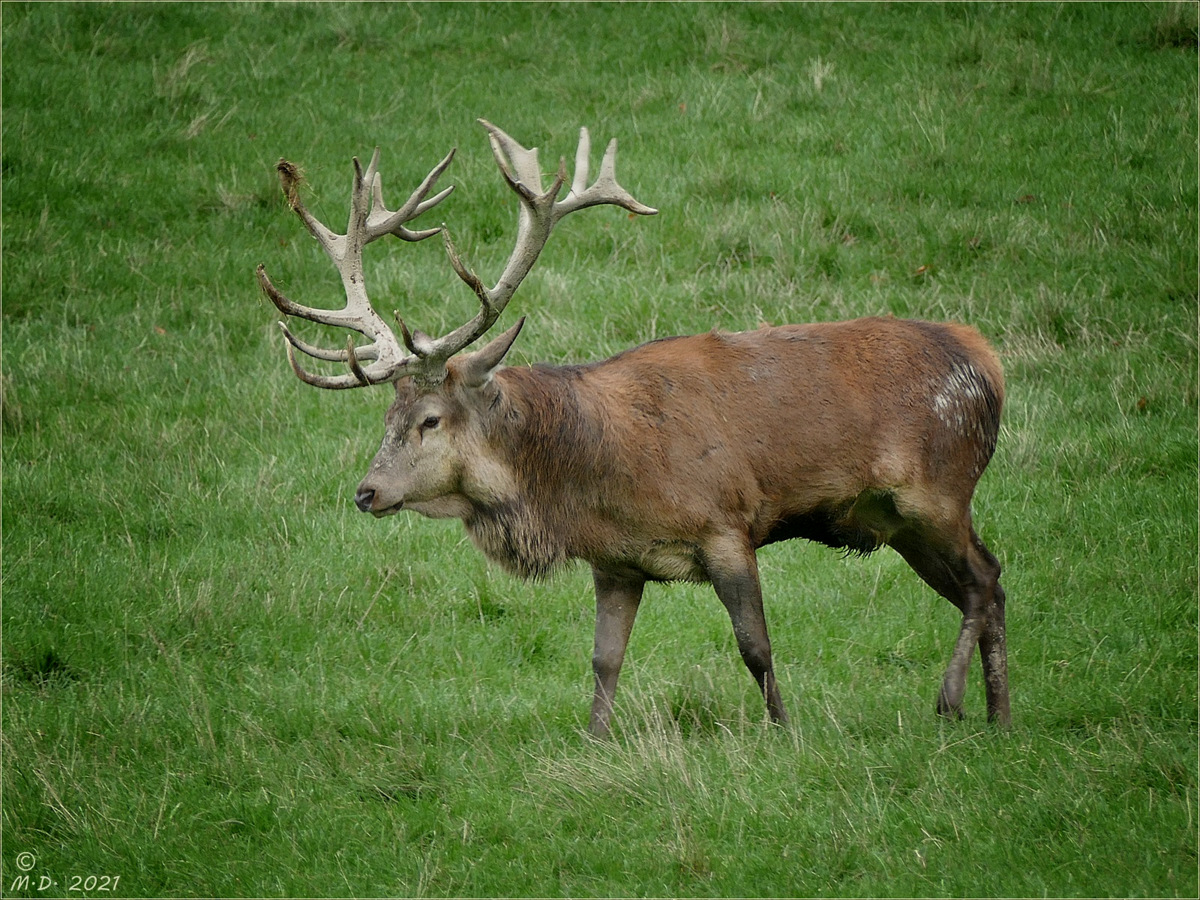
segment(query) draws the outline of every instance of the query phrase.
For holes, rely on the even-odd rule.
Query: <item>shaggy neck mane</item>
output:
[[[611,456],[604,451],[603,425],[582,407],[577,390],[581,368],[539,366],[531,369],[514,367],[501,370],[496,376],[500,392],[486,429],[491,449],[504,457],[516,480],[513,497],[495,503],[474,505],[474,514],[464,522],[470,537],[485,554],[519,576],[534,579],[545,577],[570,559],[582,555],[589,541],[580,526],[588,520],[589,496],[598,493],[616,472]]]

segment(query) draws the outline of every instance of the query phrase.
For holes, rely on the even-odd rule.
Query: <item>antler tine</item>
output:
[[[461,279],[470,286],[480,300],[480,310],[472,320],[434,343],[430,356],[447,359],[480,337],[497,319],[538,258],[555,224],[566,215],[577,210],[601,204],[617,205],[639,215],[654,215],[657,210],[640,203],[615,181],[616,140],[611,141],[602,161],[599,178],[587,188],[590,139],[586,128],[581,128],[570,192],[561,202],[556,199],[566,179],[565,160],[561,160],[551,188],[543,191],[536,148],[527,149],[486,119],[478,119],[487,131],[496,161],[510,188],[519,196],[520,208],[516,244],[495,287],[487,288],[478,276],[464,265],[448,234],[444,233],[446,247],[452,266]]]
[[[352,373],[343,375],[333,376],[321,375],[308,372],[299,365],[293,346],[295,339],[284,327],[284,331],[289,341],[285,346],[289,362],[294,372],[301,380],[310,385],[326,389],[350,389],[360,387],[379,382],[374,381],[358,366],[357,361],[351,364]]]
[[[332,350],[323,348],[310,344],[292,333],[286,326],[285,322],[278,322],[285,337],[293,346],[312,358],[326,361],[343,362],[350,361],[347,349]],[[356,348],[354,352],[357,359],[374,360],[379,357],[379,348],[374,344]]]
[[[286,348],[294,372],[309,385],[332,389],[352,388],[395,380],[407,374],[423,372],[428,366],[416,355],[407,355],[393,332],[371,306],[363,278],[362,251],[365,245],[390,233],[406,241],[420,241],[440,232],[440,228],[411,231],[405,224],[440,203],[454,190],[451,185],[432,197],[426,197],[455,155],[453,149],[433,168],[398,210],[389,210],[384,202],[378,165],[380,153],[376,147],[365,173],[357,157],[353,161],[354,175],[346,234],[336,234],[309,213],[299,196],[300,174],[294,165],[282,159],[277,166],[286,200],[333,262],[343,282],[347,303],[339,310],[309,307],[293,302],[275,287],[260,264],[256,270],[261,288],[283,314],[327,325],[346,328],[368,337],[370,344],[356,350],[351,336],[345,350],[322,349],[297,338],[281,323],[287,341]],[[294,349],[316,359],[348,363],[350,372],[330,377],[308,372],[299,365]]]
[[[576,152],[575,163],[575,170],[570,193],[576,195],[582,194],[586,189],[590,163],[590,136],[586,127],[581,127],[579,140]]]
[[[518,186],[523,184],[530,196],[542,195],[541,178],[537,148],[526,149],[504,132],[483,118],[478,120],[488,131],[494,157],[506,179],[518,194],[525,195]]]
[[[615,159],[618,139],[613,138],[607,146],[597,179],[591,186],[585,188],[587,177],[587,153],[590,146],[590,140],[586,128],[581,128],[580,144],[577,153],[577,168],[571,191],[562,202],[555,204],[559,217],[579,209],[601,204],[617,205],[639,215],[655,215],[658,210],[642,204],[617,183],[615,175]],[[579,157],[583,157],[582,167]]]
[[[299,196],[299,186],[302,180],[299,170],[296,166],[281,157],[276,166],[284,195],[291,209],[298,215],[309,231],[332,259],[334,255],[333,249],[339,236],[325,226],[309,213]]]
[[[454,185],[449,186],[430,199],[424,198],[438,178],[452,162],[457,148],[451,150],[425,178],[404,204],[396,211],[388,210],[382,198],[382,176],[375,170],[379,152],[377,147],[368,171],[367,179],[372,191],[371,211],[367,219],[368,242],[388,234],[394,234],[401,239],[412,242],[423,240],[440,232],[440,227],[416,231],[411,231],[403,227],[405,223],[437,205],[454,191]]]
[[[256,273],[262,290],[280,311],[286,315],[309,320],[322,324],[338,327],[351,327],[367,336],[372,336],[358,327],[362,324],[357,316],[349,316],[346,309],[335,310],[307,307],[292,301],[276,288],[266,273],[264,265],[259,264]]]

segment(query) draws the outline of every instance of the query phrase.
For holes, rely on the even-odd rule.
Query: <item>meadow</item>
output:
[[[3,4],[3,651],[1,892],[8,896],[1197,896],[1197,38],[1195,4]],[[610,743],[586,739],[594,598],[584,566],[531,585],[485,561],[455,522],[362,516],[352,494],[379,442],[389,389],[327,393],[301,385],[287,366],[273,308],[254,283],[260,261],[289,296],[315,306],[343,302],[334,270],[284,203],[273,166],[282,155],[304,169],[308,207],[339,231],[345,221],[352,159],[380,146],[388,198],[397,203],[452,146],[454,194],[433,214],[485,279],[500,270],[515,234],[516,206],[496,169],[477,116],[542,149],[544,168],[574,153],[579,126],[620,142],[618,177],[657,217],[602,208],[565,220],[503,318],[529,317],[509,363],[592,361],[662,335],[880,314],[970,321],[994,342],[1007,369],[1008,397],[998,451],[975,496],[976,527],[1004,566],[1014,727],[987,726],[977,660],[962,722],[938,721],[933,706],[960,617],[888,550],[859,560],[796,541],[760,553],[767,613],[790,726],[770,728],[721,606],[707,586],[649,587],[629,649]],[[368,247],[366,272],[377,307],[429,332],[449,331],[475,310],[435,241]]]

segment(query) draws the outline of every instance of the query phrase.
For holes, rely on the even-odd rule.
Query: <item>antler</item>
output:
[[[427,358],[447,359],[485,333],[497,319],[537,259],[555,225],[567,214],[592,206],[607,204],[619,206],[639,215],[654,215],[658,211],[639,202],[617,183],[615,176],[616,138],[611,140],[604,155],[597,180],[588,188],[590,138],[586,128],[581,128],[575,160],[576,166],[570,192],[561,202],[556,199],[566,179],[565,160],[560,159],[559,167],[551,187],[543,192],[536,148],[526,149],[499,128],[484,119],[478,119],[488,131],[494,156],[508,184],[519,198],[520,207],[516,245],[495,286],[489,289],[462,261],[447,232],[443,232],[448,256],[458,276],[474,290],[482,306],[474,319],[437,341],[431,341],[415,332],[408,344],[415,352]]]
[[[439,228],[411,232],[404,224],[435,206],[454,190],[450,185],[430,199],[425,197],[453,159],[453,149],[425,178],[399,210],[389,210],[383,202],[378,147],[364,175],[358,159],[353,159],[354,173],[349,219],[345,236],[334,233],[310,214],[299,198],[299,175],[296,167],[282,158],[277,165],[283,191],[290,205],[333,262],[342,279],[347,301],[342,311],[304,307],[288,299],[272,283],[261,264],[256,269],[261,287],[282,313],[329,325],[349,328],[371,339],[371,345],[356,349],[351,336],[345,350],[327,350],[313,346],[294,336],[283,322],[279,323],[288,341],[288,357],[294,371],[304,382],[321,388],[342,389],[393,381],[420,365],[418,358],[407,356],[391,330],[370,305],[363,274],[362,252],[365,245],[390,233],[409,242],[423,240],[440,232]],[[317,375],[306,371],[297,362],[293,347],[316,359],[348,362],[352,372],[338,376]],[[371,361],[364,368],[360,360]]]
[[[364,176],[357,158],[347,235],[337,235],[310,215],[299,199],[296,167],[282,159],[277,167],[286,199],[333,261],[343,280],[347,301],[343,310],[317,309],[296,304],[277,290],[260,264],[256,270],[263,290],[284,314],[357,331],[372,340],[368,346],[355,349],[352,335],[344,351],[318,348],[294,336],[281,321],[290,362],[297,375],[307,383],[321,388],[343,389],[387,382],[411,375],[429,384],[444,380],[447,360],[483,335],[493,325],[536,260],[556,223],[569,213],[595,205],[614,204],[639,215],[653,215],[658,211],[635,200],[615,179],[616,139],[608,145],[597,180],[587,187],[590,141],[586,128],[581,129],[571,190],[561,202],[556,199],[566,179],[565,161],[561,161],[551,188],[543,192],[536,149],[527,150],[487,120],[478,120],[487,129],[496,160],[510,187],[517,193],[521,205],[516,245],[496,285],[489,289],[463,263],[443,227],[413,232],[403,225],[440,202],[453,190],[452,185],[428,200],[424,198],[455,155],[453,150],[430,172],[401,208],[392,212],[383,204],[377,148]],[[472,288],[482,305],[474,318],[450,333],[436,339],[414,329],[411,333],[397,314],[406,354],[392,331],[370,305],[363,278],[362,249],[367,244],[390,233],[408,241],[422,240],[442,231],[450,261],[457,274]],[[297,363],[293,347],[316,359],[347,362],[352,372],[336,376],[310,374]]]

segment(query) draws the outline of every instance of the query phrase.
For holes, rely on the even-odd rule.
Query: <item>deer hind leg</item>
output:
[[[595,688],[588,731],[596,738],[608,737],[617,682],[629,639],[642,596],[644,580],[637,577],[623,577],[593,570],[596,599],[596,617],[593,665]]]
[[[973,547],[986,564],[989,570],[995,573],[992,599],[988,609],[986,622],[980,637],[980,651],[984,674],[988,719],[1004,726],[1011,724],[1011,717],[1008,684],[1005,612],[1006,595],[999,581],[1000,566],[997,560],[972,530],[971,536]]]
[[[1005,595],[999,583],[1000,565],[977,536],[968,521],[957,538],[946,540],[946,535],[916,526],[910,526],[894,534],[888,541],[927,584],[957,607],[963,614],[962,624],[939,694],[937,708],[939,715],[961,718],[967,670],[977,644],[980,648],[984,675],[989,720],[1006,725],[1010,722],[1004,613]]]
[[[741,657],[758,684],[772,722],[783,726],[789,718],[783,705],[773,667],[770,641],[768,634],[755,555],[752,549],[740,546],[706,553],[706,570],[715,591],[729,613]]]

